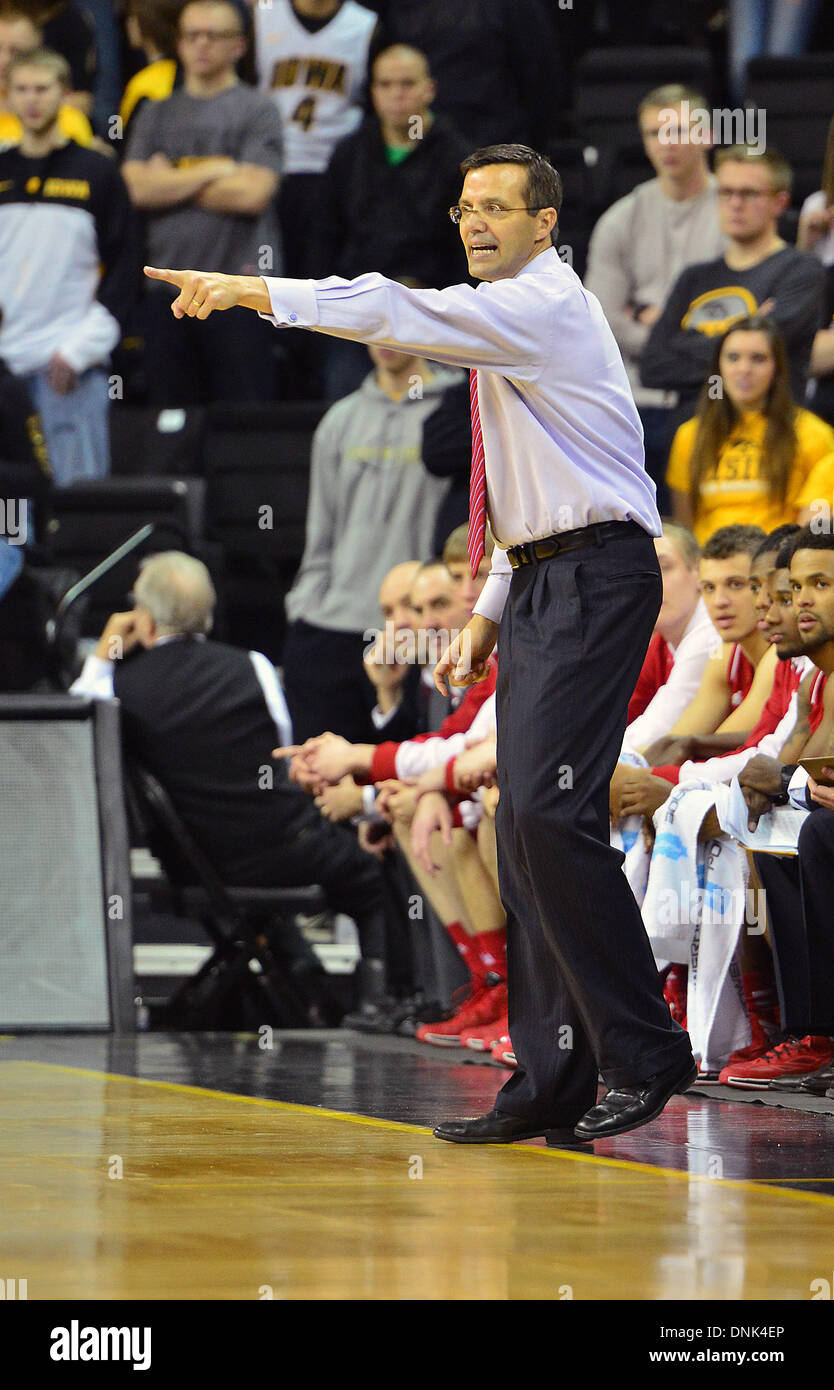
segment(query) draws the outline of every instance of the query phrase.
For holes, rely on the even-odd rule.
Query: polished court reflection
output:
[[[821,1180],[828,1116],[805,1116],[689,1098],[673,1102],[658,1124],[606,1146],[606,1154],[567,1154],[535,1144],[472,1149],[439,1144],[421,1124],[322,1110],[322,1093],[345,1096],[369,1070],[380,1079],[406,1056],[428,1068],[412,1102],[419,1111],[431,1090],[442,1093],[441,1113],[470,1108],[479,1088],[491,1094],[502,1073],[428,1062],[408,1049],[364,1049],[341,1037],[322,1039],[318,1049],[319,1090],[308,1106],[253,1094],[252,1075],[271,1077],[275,1091],[287,1063],[258,1054],[256,1039],[140,1039],[117,1045],[105,1039],[0,1042],[2,1261],[8,1273],[28,1280],[29,1298],[283,1299],[287,1298],[809,1299],[811,1281],[830,1270],[834,1236],[834,1201],[781,1183],[802,1180],[812,1154]],[[743,1181],[765,1150],[775,1153],[773,1122],[786,1124],[787,1173],[760,1173],[766,1182]],[[124,1073],[150,1070],[190,1073],[189,1080],[147,1080]],[[194,1085],[188,1057],[215,1075]],[[62,1052],[76,1065],[34,1060],[34,1054]],[[315,1050],[314,1039],[300,1039],[298,1057]],[[739,1144],[736,1116],[746,1125],[748,1147]],[[689,1172],[672,1158],[689,1153]],[[123,1074],[104,1072],[106,1060]]]

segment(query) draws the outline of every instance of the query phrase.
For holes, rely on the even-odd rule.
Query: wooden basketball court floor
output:
[[[807,1300],[814,1280],[831,1276],[834,1247],[834,1115],[825,1101],[799,1111],[690,1094],[674,1100],[656,1123],[589,1151],[549,1150],[540,1140],[511,1146],[462,1147],[434,1141],[430,1127],[441,1118],[487,1110],[506,1073],[401,1039],[373,1039],[334,1030],[267,1035],[147,1034],[121,1040],[96,1035],[0,1038],[0,1277],[26,1279],[28,1299],[180,1300],[347,1299]]]

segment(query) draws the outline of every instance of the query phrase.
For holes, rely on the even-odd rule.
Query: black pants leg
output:
[[[660,604],[661,584],[653,542],[636,524],[612,540],[514,571],[499,635],[498,722],[498,771],[500,794],[496,824],[500,889],[508,915],[508,974],[511,1036],[520,1067],[498,1096],[497,1110],[559,1125],[575,1122],[595,1101],[597,1068],[610,1086],[637,1084],[653,1074],[684,1063],[691,1050],[687,1036],[670,1017],[641,915],[622,871],[623,857],[609,843],[608,786],[621,746],[628,699],[640,670]]]
[[[363,670],[363,654],[366,644],[362,634],[333,632],[297,620],[288,627],[282,659],[285,691],[296,743],[326,731],[337,733],[351,741],[360,743],[376,741],[370,714],[375,702],[375,693]]]
[[[812,812],[802,827],[799,838],[799,854],[802,894],[802,907],[808,944],[810,987],[810,1014],[808,1031],[813,1034],[834,1036],[834,811],[820,807]]]
[[[322,885],[330,910],[344,912],[356,921],[363,958],[386,960],[386,913],[381,870],[375,859],[360,849],[353,832],[343,826],[331,824],[316,813],[316,819],[286,845],[277,845],[275,858],[263,878],[266,886],[297,886],[317,883]]]
[[[753,859],[765,890],[772,953],[777,984],[781,1026],[786,1031],[802,1036],[808,1032],[810,986],[809,982],[808,949],[801,904],[799,858],[767,854],[756,854]]]

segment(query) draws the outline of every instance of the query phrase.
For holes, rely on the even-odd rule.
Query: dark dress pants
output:
[[[685,1062],[691,1051],[688,1036],[671,1018],[639,910],[621,867],[624,856],[609,844],[608,788],[624,734],[627,708],[659,610],[661,581],[652,538],[631,522],[613,538],[514,571],[498,637],[499,665],[497,701],[499,803],[496,822],[500,892],[507,914],[509,1029],[519,1068],[497,1096],[497,1111],[559,1125],[572,1125],[595,1103],[599,1070],[609,1086],[632,1085]]]
[[[362,633],[348,633],[329,630],[298,620],[288,626],[282,658],[284,687],[296,744],[327,731],[339,734],[354,743],[374,742],[377,738],[371,716],[376,699],[374,688],[364,672],[363,655],[368,643]]]
[[[776,971],[782,1028],[801,1037],[807,1034],[834,1036],[834,811],[820,807],[812,811],[800,830],[797,857],[755,854],[755,863],[766,893],[768,919]]]
[[[249,310],[237,308],[211,315],[207,320],[175,319],[170,308],[176,295],[152,290],[147,294],[145,304],[146,368],[150,404],[161,407],[185,407],[215,403],[268,402],[276,398],[275,329]]]

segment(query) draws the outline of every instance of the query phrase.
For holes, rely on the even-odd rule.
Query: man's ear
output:
[[[536,241],[551,240],[551,235],[558,223],[558,214],[554,208],[546,208],[539,211],[537,215],[538,221],[538,231],[540,234],[536,236]]]

